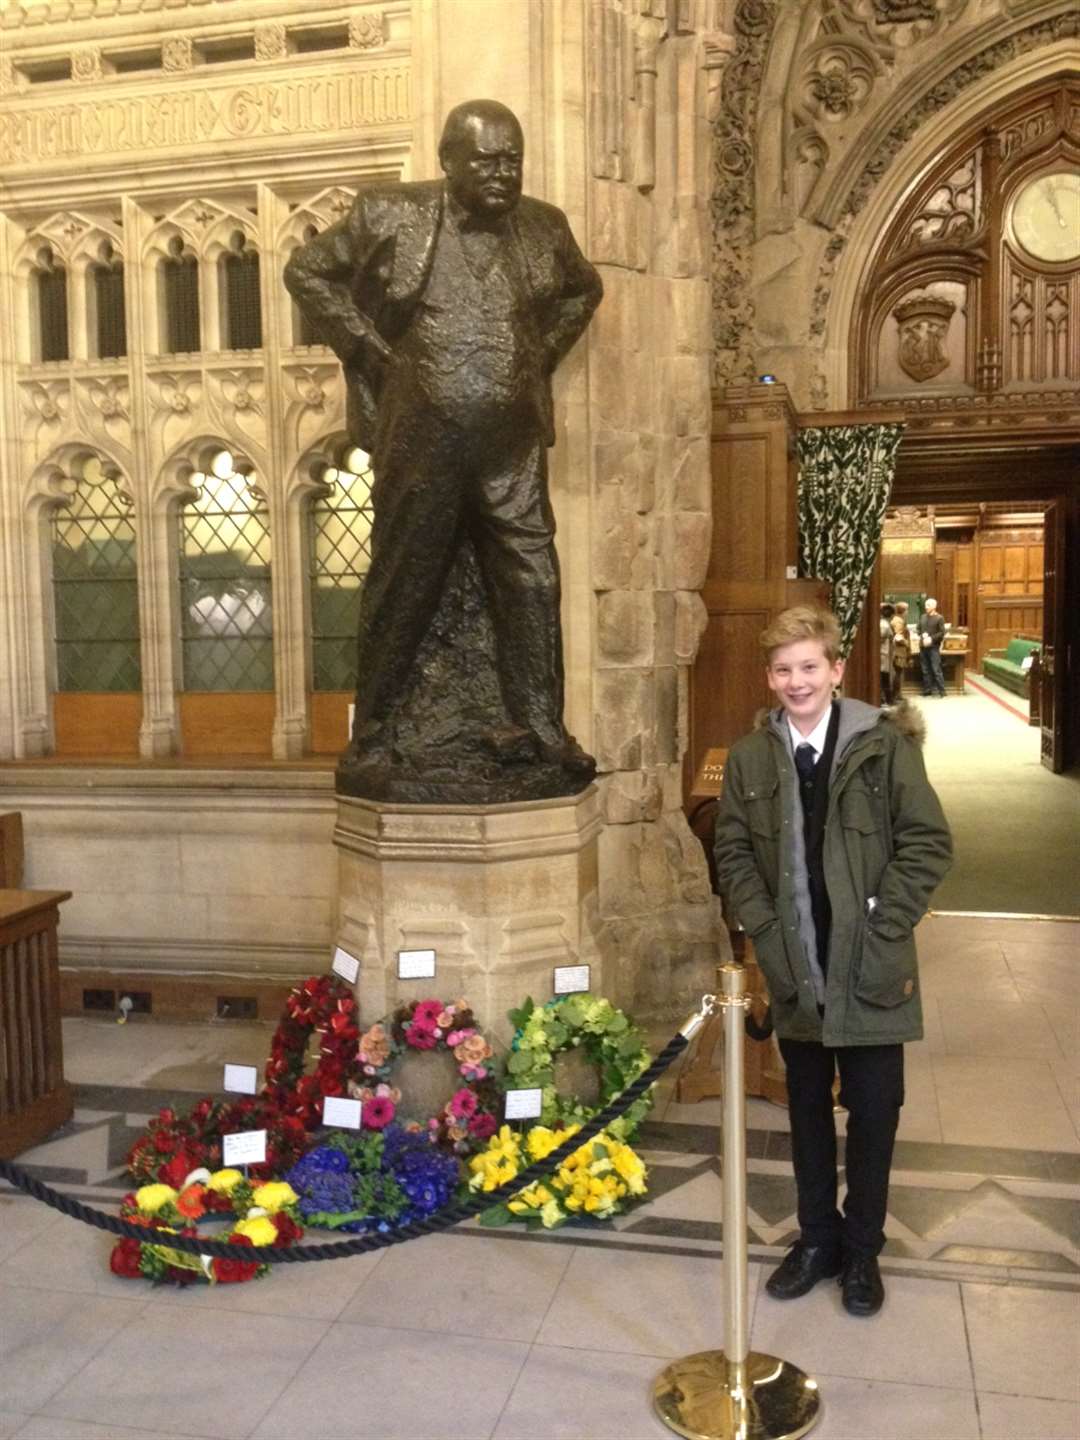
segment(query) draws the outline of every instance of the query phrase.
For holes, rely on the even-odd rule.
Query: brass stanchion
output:
[[[821,1398],[815,1381],[789,1362],[748,1349],[746,1179],[746,1119],[743,1080],[744,1020],[747,1003],[746,978],[742,965],[726,964],[720,968],[721,994],[715,1001],[723,1010],[724,1036],[723,1132],[722,1136],[725,1350],[704,1351],[678,1359],[663,1370],[653,1385],[654,1409],[669,1428],[691,1440],[792,1440],[809,1432],[821,1414]]]

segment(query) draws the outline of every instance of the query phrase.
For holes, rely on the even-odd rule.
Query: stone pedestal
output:
[[[405,999],[466,997],[491,1039],[505,1043],[512,1032],[505,1014],[531,995],[539,1004],[551,998],[554,966],[590,964],[593,992],[611,995],[597,946],[599,801],[594,785],[577,796],[512,805],[435,807],[393,805],[339,794],[335,839],[339,868],[337,943],[361,961],[357,992],[363,1024],[374,1023]],[[397,951],[435,949],[437,960],[436,980],[398,980]]]

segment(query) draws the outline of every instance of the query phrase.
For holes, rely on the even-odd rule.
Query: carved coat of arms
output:
[[[906,375],[920,383],[933,378],[949,367],[950,359],[946,347],[949,325],[956,307],[954,302],[944,297],[930,294],[907,298],[895,307],[892,313],[898,323],[898,363]]]

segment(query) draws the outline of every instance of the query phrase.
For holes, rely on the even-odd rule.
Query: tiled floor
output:
[[[265,1281],[245,1286],[154,1291],[108,1273],[108,1238],[12,1192],[0,1190],[0,1440],[140,1440],[144,1437],[200,1437],[551,1440],[645,1440],[670,1434],[650,1412],[649,1384],[670,1357],[722,1344],[722,1226],[717,1102],[676,1105],[670,1077],[640,1141],[652,1169],[652,1202],[611,1227],[565,1230],[552,1238],[469,1227],[349,1260],[281,1268]],[[760,1283],[794,1230],[786,1112],[757,1099],[748,1104],[751,1345],[793,1361],[818,1377],[825,1405],[815,1436],[841,1440],[1074,1440],[1080,1432],[1080,1106],[1077,1102],[1076,962],[1080,925],[931,917],[919,928],[928,1033],[907,1051],[907,1092],[889,1206],[885,1310],[868,1322],[847,1317],[832,1284],[788,1305],[770,1300]],[[182,1026],[66,1021],[68,1072],[79,1088],[76,1124],[21,1159],[40,1176],[110,1209],[116,1203],[125,1149],[159,1103],[217,1087],[223,1060],[261,1061],[269,1034],[263,1027]]]

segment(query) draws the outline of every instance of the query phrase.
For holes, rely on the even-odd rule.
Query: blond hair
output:
[[[835,663],[840,657],[841,632],[837,619],[831,611],[819,606],[799,605],[781,612],[761,633],[760,643],[769,664],[775,651],[785,646],[807,640],[821,642],[829,663]]]

